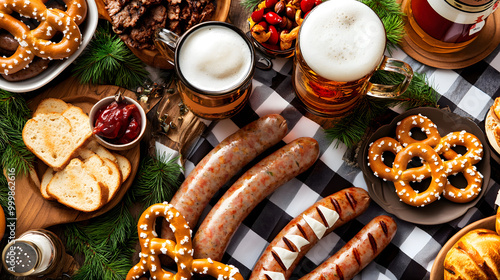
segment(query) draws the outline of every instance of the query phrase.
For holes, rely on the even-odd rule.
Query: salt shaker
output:
[[[2,260],[4,268],[13,275],[20,276],[37,276],[50,274],[54,271],[57,265],[61,263],[64,250],[62,242],[56,235],[49,231],[41,229],[39,230],[31,230],[24,233],[17,239],[7,244],[2,253]]]

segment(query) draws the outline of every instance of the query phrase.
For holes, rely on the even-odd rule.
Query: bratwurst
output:
[[[198,163],[194,170],[189,174],[176,193],[170,202],[186,219],[191,227],[195,227],[200,216],[214,194],[237,173],[246,165],[258,155],[272,146],[280,142],[287,132],[287,126],[286,121],[280,114],[272,114],[262,117],[247,125],[225,139],[220,143]],[[165,239],[173,239],[173,234],[166,223],[162,227],[161,237]]]
[[[362,214],[369,206],[370,198],[367,192],[361,188],[351,187],[337,192],[318,201],[292,220],[282,229],[265,250],[257,262],[249,279],[252,280],[288,279],[297,265],[303,257],[320,239],[339,227],[343,225]]]
[[[311,167],[319,156],[319,145],[315,139],[308,137],[303,137],[295,140],[273,153],[258,163],[242,175],[228,190],[211,210],[200,226],[193,240],[194,258],[210,258],[217,261],[221,260],[229,241],[240,224],[261,201],[285,183]]]
[[[357,234],[336,253],[311,272],[298,280],[326,279],[331,280],[347,280],[351,279],[363,269],[367,265],[390,243],[396,232],[397,228],[396,222],[389,216],[382,215],[374,218]]]

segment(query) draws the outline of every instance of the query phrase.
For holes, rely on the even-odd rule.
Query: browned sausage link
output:
[[[19,45],[18,41],[16,40],[12,34],[5,32],[0,32],[0,49],[10,53],[11,52],[15,52]]]
[[[306,220],[306,216],[322,223],[327,228],[323,236],[328,234],[337,228],[360,215],[368,208],[370,200],[368,193],[361,188],[351,187],[337,192],[318,201],[288,223],[278,234],[268,246],[255,265],[249,280],[267,280],[271,279],[273,275],[283,275],[284,279],[288,279],[298,263],[309,250],[320,240]],[[286,249],[297,254],[294,261],[287,268],[277,254],[277,248],[281,248]],[[339,216],[338,220],[331,226],[326,222],[329,209],[337,212]],[[300,243],[295,240],[305,238],[306,242]]]
[[[390,217],[382,215],[375,218],[369,223],[345,245],[336,253],[311,272],[298,280],[326,279],[333,280],[346,280],[351,279],[357,274],[375,258],[391,241],[397,230],[397,226],[394,220]]]
[[[240,224],[261,201],[282,185],[311,167],[319,156],[319,145],[315,139],[308,137],[302,137],[291,142],[262,160],[242,175],[228,190],[211,210],[200,226],[193,240],[194,258],[210,258],[217,261],[221,260],[225,250],[232,236]]]
[[[10,81],[20,81],[28,79],[34,77],[38,75],[47,69],[50,62],[50,60],[43,59],[38,57],[35,57],[35,58],[32,62],[28,67],[17,72],[12,74],[6,75],[2,74],[2,76],[5,80]]]
[[[247,125],[225,139],[218,145],[199,162],[193,171],[189,174],[172,199],[170,203],[181,213],[185,216],[189,224],[194,227],[203,211],[215,193],[240,170],[258,155],[267,149],[276,144],[284,137],[287,131],[287,127],[286,120],[280,115],[276,114],[272,114],[263,117]],[[173,235],[166,222],[162,227],[161,237],[165,239],[172,239]]]

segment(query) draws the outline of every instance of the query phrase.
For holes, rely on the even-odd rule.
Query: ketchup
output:
[[[114,101],[110,104],[97,112],[93,133],[104,138],[114,144],[124,144],[132,142],[139,135],[141,128],[141,116],[138,108],[134,104],[130,104],[123,102],[118,103]]]

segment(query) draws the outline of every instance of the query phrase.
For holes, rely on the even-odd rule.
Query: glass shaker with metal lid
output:
[[[31,230],[24,233],[13,241],[8,243],[4,249],[2,255],[2,260],[4,268],[10,273],[17,276],[37,276],[51,274],[61,262],[64,251],[62,242],[55,234],[49,231],[41,229],[39,230]]]

